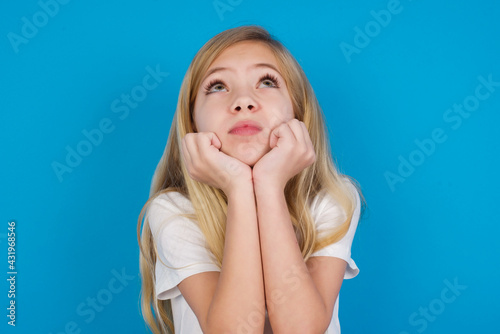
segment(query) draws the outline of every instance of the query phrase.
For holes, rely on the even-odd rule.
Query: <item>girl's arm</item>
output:
[[[283,189],[268,184],[264,185],[255,184],[255,191],[258,210],[258,219],[261,247],[267,305],[270,321],[274,334],[285,333],[324,333],[327,329],[331,320],[334,305],[342,283],[347,262],[341,259],[330,257],[313,257],[305,263],[295,236]]]
[[[316,159],[315,151],[305,124],[297,119],[291,119],[275,128],[270,135],[270,151],[257,162],[253,169],[253,177],[258,213],[258,220],[266,298],[270,322],[274,333],[324,333],[330,323],[334,305],[343,280],[346,262],[340,259],[323,257],[310,259],[305,264],[296,238],[285,198],[284,189],[289,179],[314,163]]]
[[[212,184],[222,189],[228,198],[227,217],[222,267],[220,272],[206,272],[194,275],[185,279],[177,286],[196,316],[204,333],[213,333],[218,334],[244,332],[262,334],[264,329],[265,313],[265,306],[264,287],[260,251],[255,199],[250,167],[207,146],[212,142],[218,149],[221,145],[214,136],[201,133],[195,135],[187,134],[187,140],[183,144],[183,151],[190,173],[198,180],[208,184]],[[240,163],[240,174],[233,176],[231,180],[219,180],[215,179],[226,166]],[[233,175],[227,174],[228,178]]]
[[[263,333],[265,317],[265,304],[263,279],[254,193],[252,184],[240,187],[228,195],[228,205],[224,253],[221,272],[207,272],[191,276],[183,280],[179,285],[179,289],[197,317],[204,333],[235,333],[239,330],[248,333]]]

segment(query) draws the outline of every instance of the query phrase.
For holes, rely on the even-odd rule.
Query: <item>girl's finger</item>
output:
[[[198,146],[196,142],[199,138],[199,134],[198,133],[190,135],[186,135],[186,147],[189,154],[191,165],[194,161],[198,161],[199,157]]]
[[[291,131],[287,123],[285,122],[286,123],[282,123],[272,130],[270,137],[270,148],[272,149],[277,145],[281,138],[288,136]]]
[[[269,137],[269,144],[271,149],[273,149],[276,145],[279,138],[279,128],[281,125],[272,130]]]
[[[300,121],[302,122],[300,122],[304,137],[306,145],[312,147],[313,147],[311,137],[310,139],[310,135],[304,122]]]
[[[211,132],[201,132],[198,138],[198,145],[204,150],[212,145],[215,147],[220,146],[220,142],[215,133]]]
[[[202,163],[205,164],[210,163],[211,160],[210,157],[213,153],[212,150],[218,152],[219,150],[217,146],[221,147],[221,142],[213,132],[203,132],[198,134],[195,143],[197,152],[197,156],[192,158],[202,159]]]
[[[296,140],[299,144],[306,144],[302,128],[301,129],[300,121],[299,121],[295,118],[288,122],[287,123],[292,131],[293,134]]]
[[[218,149],[222,148],[221,147],[221,143],[219,139],[216,134],[212,132],[210,135],[211,144]]]
[[[213,132],[204,132],[200,137],[198,143],[197,141],[198,147],[198,151],[200,155],[204,157],[205,161],[208,161],[208,157],[212,154],[212,150],[216,151],[220,151],[218,147],[222,146],[219,140]]]
[[[191,164],[191,157],[187,148],[186,141],[186,137],[184,137],[181,141],[182,158],[183,158],[185,166],[186,165]]]

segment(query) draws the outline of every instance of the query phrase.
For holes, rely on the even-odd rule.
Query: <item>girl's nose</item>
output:
[[[242,93],[242,94],[238,96],[235,100],[231,109],[231,110],[239,112],[243,110],[253,111],[257,110],[259,106],[256,100],[252,98],[249,94],[250,93]]]
[[[250,104],[247,106],[248,110],[252,111],[250,110],[254,109],[254,106],[251,104]],[[239,111],[241,111],[242,107],[241,109],[241,106],[237,105],[239,106],[236,106],[234,110]]]

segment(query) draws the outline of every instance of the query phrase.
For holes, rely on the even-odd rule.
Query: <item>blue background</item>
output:
[[[498,310],[499,252],[496,243],[500,230],[494,210],[499,182],[494,170],[498,169],[500,86],[481,87],[480,76],[500,83],[500,7],[496,1],[448,1],[403,0],[393,8],[393,1],[332,1],[328,2],[223,0],[217,1],[72,1],[45,9],[53,15],[44,14],[43,4],[50,0],[0,3],[0,102],[1,182],[0,257],[2,263],[0,331],[23,333],[146,333],[138,302],[140,287],[136,227],[138,215],[148,196],[151,178],[166,143],[182,78],[194,54],[208,39],[223,30],[245,24],[260,24],[281,40],[304,67],[327,117],[333,151],[341,170],[359,180],[369,207],[359,224],[351,254],[361,270],[357,278],[344,281],[340,297],[340,321],[343,333],[454,333],[491,332],[498,327],[493,315]],[[7,325],[7,221],[16,220],[16,328]],[[122,94],[139,94],[148,66],[167,74],[133,109],[120,102]],[[54,163],[66,164],[67,151],[78,147],[87,153],[59,178],[53,167]],[[108,119],[107,131],[89,147],[83,132],[96,129]],[[449,115],[448,108],[469,102],[470,116]],[[374,18],[389,7],[395,12],[380,25]],[[349,55],[341,50],[348,44],[357,51]],[[98,296],[102,302],[93,310],[90,303]],[[462,286],[454,293],[447,289],[448,284]],[[427,143],[427,150],[419,148],[418,141]],[[36,32],[26,27],[37,22]],[[477,86],[483,100],[475,98]],[[441,131],[437,142],[431,134]],[[113,278],[125,274],[121,282]]]

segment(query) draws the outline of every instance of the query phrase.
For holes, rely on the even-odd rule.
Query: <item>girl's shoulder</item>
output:
[[[347,217],[346,213],[343,207],[337,199],[325,188],[323,188],[318,192],[314,198],[311,203],[310,210],[312,216],[314,220],[318,222],[324,220],[333,221],[331,220],[340,222],[345,220]],[[346,178],[345,182],[350,193],[348,195],[354,200],[354,204],[356,209],[360,204],[359,193],[356,187],[350,180]]]
[[[164,208],[169,210],[175,213],[190,213],[194,211],[193,206],[190,200],[183,194],[177,191],[170,191],[158,194],[151,203],[151,207],[154,208],[155,206]]]
[[[197,225],[191,218],[194,211],[191,201],[181,193],[176,191],[168,191],[158,195],[152,200],[147,212],[147,217],[149,224],[149,226],[154,235],[159,235],[160,233],[164,236],[173,236],[194,232],[191,230],[197,229]]]
[[[311,204],[310,208],[310,212],[313,219],[317,223],[323,220],[328,221],[332,221],[333,218],[335,221],[342,220],[342,218],[345,214],[343,209],[339,202],[325,189],[322,189],[314,198]]]

